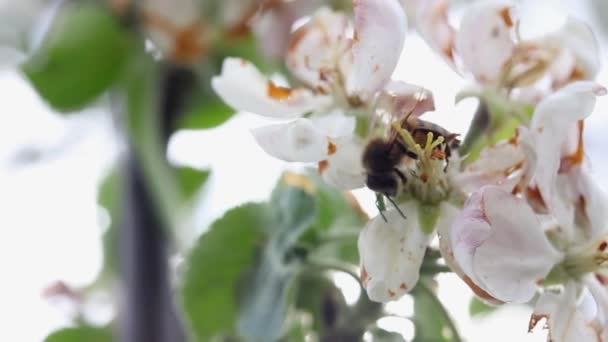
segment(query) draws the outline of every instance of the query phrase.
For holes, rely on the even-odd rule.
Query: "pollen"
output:
[[[514,23],[513,22],[510,13],[510,8],[508,7],[504,7],[504,8],[500,10],[499,14],[502,19],[504,23],[507,27],[512,27]]]
[[[337,151],[337,147],[332,141],[328,142],[327,151],[328,155],[332,155],[336,153]]]
[[[268,96],[276,100],[284,100],[290,97],[292,92],[292,89],[275,85],[272,81],[268,81],[267,86],[267,92]]]

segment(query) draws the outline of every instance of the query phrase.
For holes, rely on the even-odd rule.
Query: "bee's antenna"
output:
[[[382,209],[377,205],[377,207],[381,216],[386,224],[387,222],[388,224],[388,221],[385,215],[384,214]]]
[[[403,219],[407,219],[407,218],[402,211],[394,201],[393,199],[388,196],[385,196],[389,201],[395,208],[399,213]]]

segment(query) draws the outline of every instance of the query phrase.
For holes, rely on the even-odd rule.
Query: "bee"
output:
[[[386,197],[394,206],[405,219],[405,216],[392,199],[403,189],[407,181],[406,176],[397,167],[401,162],[405,156],[416,158],[416,154],[408,150],[404,143],[396,136],[388,140],[377,138],[370,141],[367,145],[363,153],[362,159],[363,165],[366,170],[366,184],[368,188],[377,193],[377,199],[376,204],[383,218],[386,220],[383,213],[384,207],[382,195]]]
[[[399,126],[410,133],[416,143],[423,147],[426,143],[428,133],[432,133],[434,138],[443,137],[444,139],[444,147],[445,155],[443,159],[449,160],[452,149],[456,149],[460,146],[460,141],[458,138],[459,134],[452,133],[440,126],[431,122],[407,115],[401,122]],[[393,137],[397,137],[398,133],[393,131]]]
[[[362,155],[362,163],[366,171],[366,186],[377,194],[376,204],[385,221],[386,219],[382,213],[384,208],[383,196],[390,201],[404,218],[405,217],[393,200],[404,188],[407,182],[407,177],[398,167],[406,156],[416,160],[420,157],[413,151],[409,150],[401,135],[393,128],[388,139],[376,138],[369,141]],[[439,125],[408,115],[399,121],[399,127],[409,132],[415,142],[421,146],[426,146],[428,132],[432,133],[434,138],[443,137],[444,142],[433,151],[437,158],[446,160],[446,170],[451,154],[451,150],[459,146],[458,134],[451,133]]]

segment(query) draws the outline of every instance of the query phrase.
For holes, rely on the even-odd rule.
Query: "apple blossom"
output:
[[[367,122],[372,112],[387,111],[392,115],[419,108],[433,109],[432,96],[423,88],[389,80],[402,50],[406,27],[405,15],[396,0],[356,0],[354,4],[354,24],[346,15],[324,8],[319,9],[308,21],[293,32],[286,56],[286,63],[289,70],[303,85],[298,87],[280,86],[260,73],[250,62],[228,57],[224,62],[221,74],[213,78],[212,85],[217,94],[236,110],[247,111],[272,118],[296,120],[253,130],[254,138],[267,153],[287,161],[318,162],[319,171],[327,182],[343,189],[351,189],[363,186],[365,178],[361,162],[362,143],[354,130],[357,119]],[[421,96],[425,105],[415,107]]]

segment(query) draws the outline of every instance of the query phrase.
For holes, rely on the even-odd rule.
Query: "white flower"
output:
[[[608,338],[607,316],[608,312],[608,304],[606,300],[607,290],[599,284],[590,287],[590,292],[584,291],[582,300],[578,301],[578,293],[581,289],[578,283],[570,280],[559,293],[555,293],[547,291],[542,294],[536,303],[529,325],[531,331],[541,319],[546,317],[550,340],[554,342],[602,342]],[[591,279],[589,283],[597,283],[597,279]]]
[[[582,129],[576,129],[583,126],[581,122],[593,111],[597,96],[605,95],[606,89],[596,83],[587,81],[581,81],[572,83],[549,96],[539,103],[534,113],[529,132],[521,136],[522,143],[531,151],[532,187],[537,189],[541,201],[557,220],[565,234],[569,234],[571,239],[576,202],[580,197],[573,198],[564,191],[569,190],[577,195],[591,195],[595,192],[589,188],[589,184],[584,182],[576,182],[580,177],[571,177],[573,172],[584,162],[584,156],[582,145]],[[564,178],[568,178],[574,187],[564,187]],[[573,129],[575,133],[574,138],[570,133]],[[570,151],[574,144],[574,152]],[[594,201],[589,197],[589,203]],[[597,198],[601,195],[592,195]],[[580,175],[578,170],[575,175]]]
[[[465,276],[498,301],[523,303],[529,301],[536,292],[537,285],[562,258],[561,253],[554,249],[546,237],[536,216],[530,207],[522,200],[495,186],[487,186],[472,195],[452,225],[449,234],[449,239],[455,263]]]
[[[463,18],[456,36],[455,46],[463,64],[474,76],[480,83],[497,83],[500,79],[503,67],[511,57],[515,48],[515,43],[511,37],[511,30],[513,23],[510,13],[510,5],[505,2],[480,2],[471,6]]]
[[[599,49],[594,35],[586,24],[571,17],[559,30],[538,38],[530,39],[521,39],[517,28],[526,25],[526,21],[519,21],[511,14],[516,7],[509,1],[496,1],[476,2],[468,7],[457,30],[453,28],[448,21],[446,0],[431,0],[420,6],[418,13],[417,27],[423,38],[455,69],[470,72],[477,82],[486,85],[510,88],[520,88],[525,91],[516,96],[526,98],[529,92],[538,93],[538,89],[529,87],[548,77],[551,89],[557,89],[570,82],[578,80],[593,79],[599,70]]]
[[[158,50],[162,53],[163,57],[168,59],[175,63],[195,63],[203,56],[206,48],[208,37],[204,33],[201,16],[202,12],[200,2],[196,0],[144,0],[141,5],[142,17],[145,31]]]
[[[293,33],[286,55],[286,63],[290,71],[304,86],[294,88],[278,86],[260,73],[251,63],[240,59],[232,58],[225,59],[221,74],[212,79],[212,87],[224,101],[236,109],[274,118],[287,119],[298,119],[290,122],[259,128],[253,131],[256,140],[268,154],[287,161],[318,162],[320,173],[327,182],[341,189],[353,189],[364,185],[364,170],[361,164],[361,143],[355,133],[355,117],[350,115],[366,116],[378,107],[398,115],[422,96],[424,105],[418,111],[433,109],[432,95],[424,89],[401,82],[389,81],[402,50],[406,27],[406,18],[397,0],[355,0],[354,5],[354,24],[343,14],[322,8]]]
[[[427,246],[433,236],[425,234],[418,225],[417,208],[415,202],[408,202],[398,206],[407,218],[403,218],[395,208],[390,209],[384,212],[385,220],[379,215],[372,219],[360,233],[358,244],[361,266],[361,280],[371,300],[379,302],[385,302],[398,299],[414,287],[419,279],[419,270],[422,263]]]
[[[369,221],[366,227],[361,231],[358,242],[361,267],[361,280],[371,301],[386,302],[396,300],[414,288],[418,281],[421,266],[427,246],[435,235],[435,231],[426,234],[420,226],[419,205],[418,201],[409,201],[398,205],[400,209],[406,218],[402,217],[396,208],[391,208],[383,212],[384,217],[379,215]],[[453,206],[447,203],[440,203],[440,215],[435,227],[438,232],[445,232],[458,211]]]

